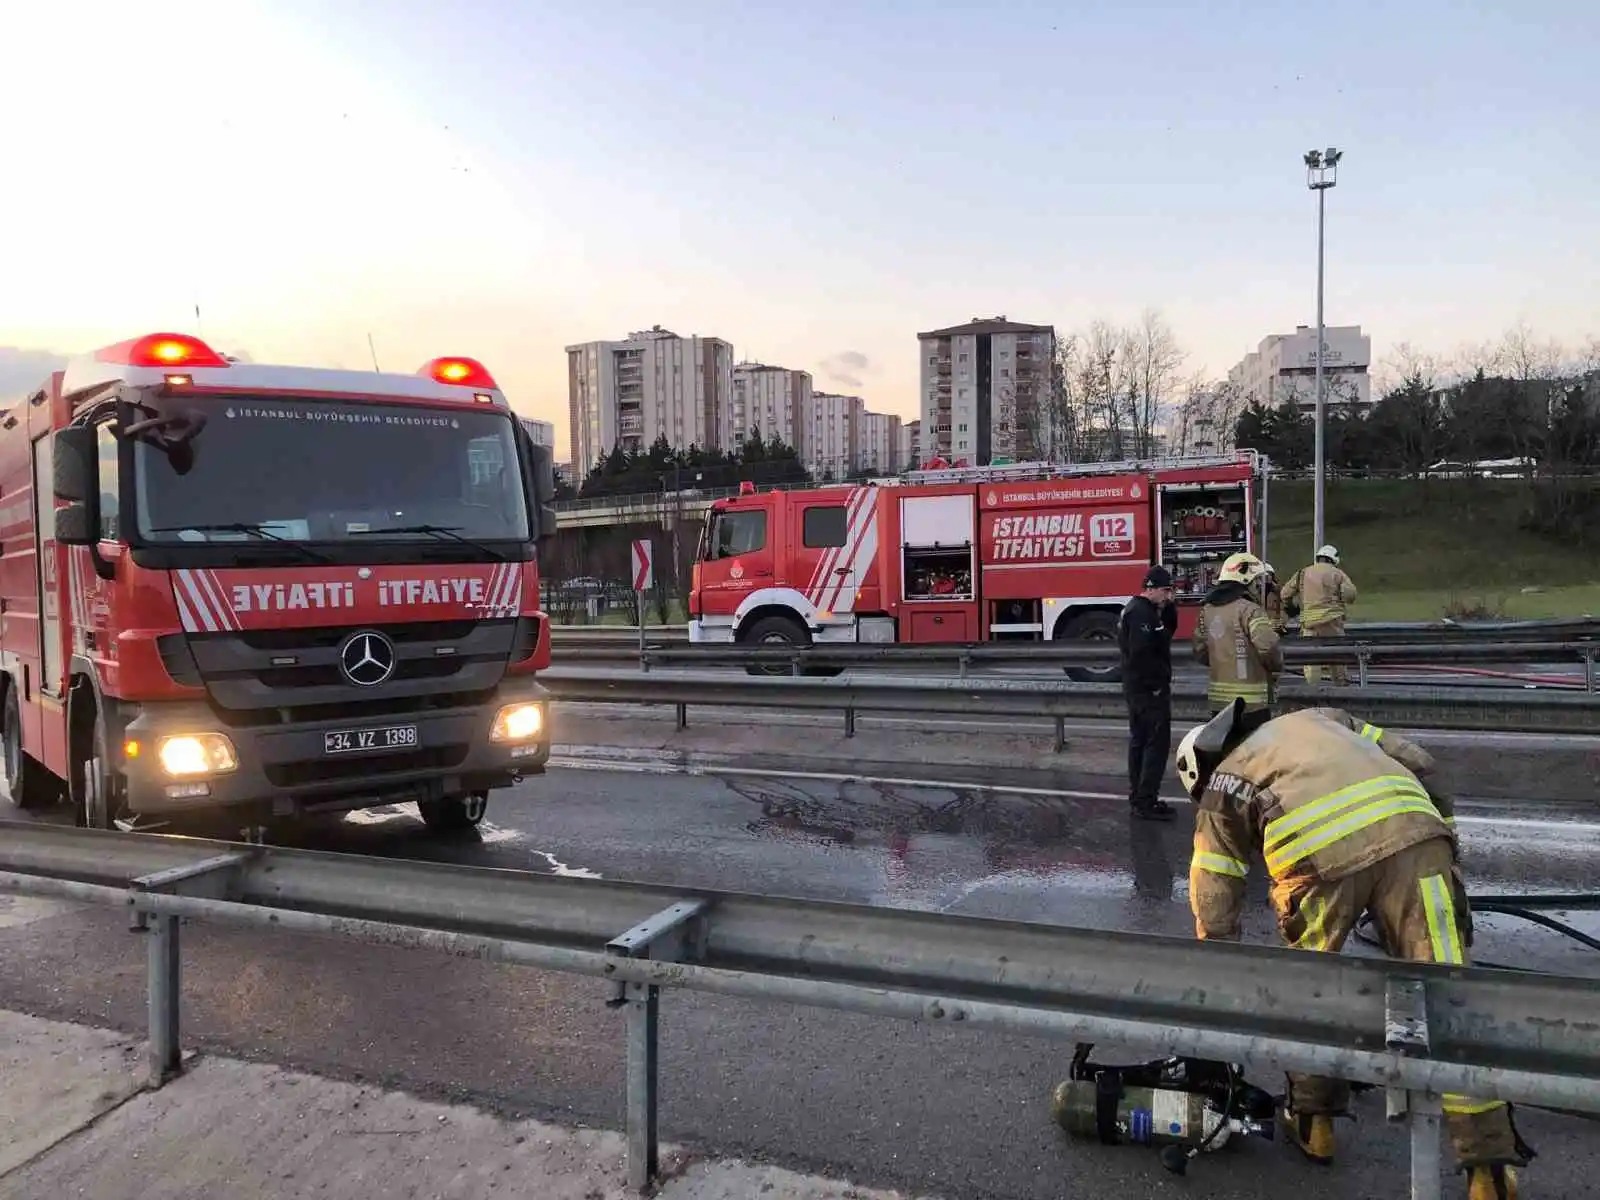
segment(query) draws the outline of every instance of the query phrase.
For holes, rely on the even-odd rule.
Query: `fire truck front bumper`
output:
[[[523,776],[543,773],[550,754],[549,694],[534,681],[507,681],[487,704],[382,715],[357,712],[338,719],[240,728],[219,721],[208,705],[185,703],[147,705],[123,728],[120,766],[126,783],[125,806],[130,813],[145,816],[248,806],[260,808],[264,815],[286,817],[464,795],[515,785]]]

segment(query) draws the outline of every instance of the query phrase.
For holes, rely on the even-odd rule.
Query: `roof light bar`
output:
[[[98,350],[94,356],[99,361],[137,367],[194,369],[199,368],[224,368],[230,364],[200,339],[188,335],[168,333],[153,333]]]

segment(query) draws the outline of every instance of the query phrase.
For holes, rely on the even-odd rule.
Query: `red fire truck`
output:
[[[0,418],[0,731],[10,802],[26,809],[66,800],[90,827],[150,828],[202,809],[256,821],[415,800],[431,829],[458,830],[481,821],[489,791],[543,771],[549,752],[545,694],[533,675],[549,662],[549,630],[538,605],[537,540],[555,532],[550,454],[533,444],[488,372],[472,358],[434,359],[414,376],[244,364],[187,335],[153,334],[106,348],[68,366]]]
[[[691,641],[702,643],[972,643],[995,640],[1105,639],[1114,636],[1116,617],[1151,563],[1162,562],[1174,572],[1180,609],[1179,636],[1191,635],[1200,603],[1228,554],[1259,550],[1266,516],[1266,463],[1253,450],[1221,456],[1085,465],[1028,464],[916,471],[863,485],[747,493],[714,502],[702,535],[689,606]]]

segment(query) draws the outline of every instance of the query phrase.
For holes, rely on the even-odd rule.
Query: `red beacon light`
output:
[[[95,356],[99,361],[137,367],[181,369],[185,371],[201,368],[226,368],[229,364],[225,359],[200,339],[183,334],[153,333],[101,349]]]
[[[481,390],[498,390],[498,385],[484,366],[475,359],[460,357],[442,357],[431,360],[420,368],[418,373],[441,383],[473,388]],[[482,396],[485,401],[491,398]]]
[[[739,493],[741,496],[752,495],[756,494],[756,487],[752,480],[741,481]]]

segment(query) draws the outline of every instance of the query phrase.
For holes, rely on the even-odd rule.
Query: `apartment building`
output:
[[[537,445],[554,450],[555,442],[554,423],[545,420],[533,418],[519,418],[522,424],[528,432],[533,442]]]
[[[1271,334],[1229,372],[1229,382],[1236,387],[1245,404],[1255,402],[1272,409],[1289,402],[1306,411],[1314,410],[1316,401],[1315,379],[1317,340],[1315,328],[1300,324],[1292,334]],[[1370,380],[1371,338],[1363,334],[1359,325],[1345,326],[1324,326],[1323,353],[1324,386],[1328,404],[1355,403],[1363,406],[1371,402]]]
[[[990,319],[976,318],[964,325],[919,333],[921,428],[921,458],[926,459],[936,454],[981,466],[999,457],[1018,461],[1040,457],[1039,447],[1049,441],[1042,428],[1056,347],[1054,326],[1014,322],[1002,315]]]
[[[915,470],[921,465],[921,437],[922,423],[919,419],[901,423],[898,439],[898,470]]]
[[[813,478],[820,481],[845,479],[857,469],[860,433],[865,406],[861,397],[814,391],[802,459]]]
[[[801,453],[803,461],[806,435],[806,415],[812,407],[813,379],[808,372],[758,363],[737,363],[732,370],[728,426],[724,435],[723,445],[733,448],[747,439],[752,431],[758,431],[763,438],[770,439],[774,434]]]
[[[902,419],[897,415],[871,412],[863,409],[859,416],[855,464],[858,471],[876,474],[891,474],[901,469],[902,460],[900,454]]]
[[[657,325],[618,341],[597,341],[567,347],[569,383],[569,419],[574,471],[581,476],[616,445],[640,451],[662,436],[674,447],[721,446],[729,425],[732,387],[733,346],[716,337],[682,337]]]

